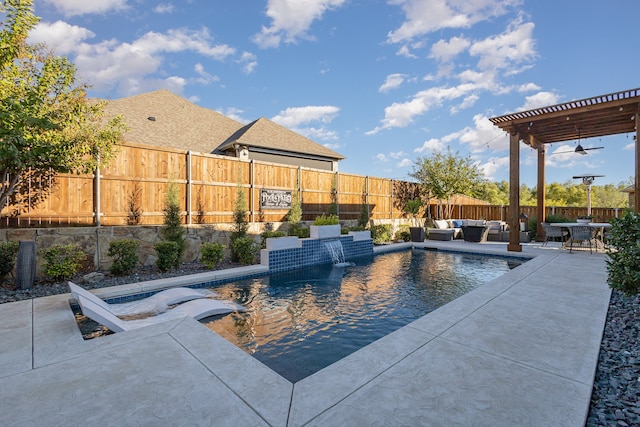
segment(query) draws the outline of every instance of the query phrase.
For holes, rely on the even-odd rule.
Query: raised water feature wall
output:
[[[267,249],[261,250],[261,264],[268,266],[270,272],[277,272],[291,270],[313,265],[334,263],[331,255],[325,246],[325,242],[339,240],[343,248],[344,256],[346,261],[359,257],[373,255],[373,241],[367,232],[367,235],[353,234],[325,239],[299,239],[295,237],[288,237],[267,239]]]

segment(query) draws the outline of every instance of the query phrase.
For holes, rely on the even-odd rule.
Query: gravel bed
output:
[[[601,346],[587,423],[587,427],[604,426],[640,426],[640,295],[628,297],[618,291],[613,290]],[[91,289],[197,273],[209,270],[198,263],[181,265],[179,269],[161,273],[154,268],[141,269],[131,276],[115,277],[104,271],[104,277],[97,276],[92,282],[85,282],[81,276],[72,279],[87,289]],[[14,290],[9,285],[0,286],[0,303],[4,303],[70,292],[66,283],[41,283],[28,290]],[[217,268],[224,269],[237,266],[227,262]]]

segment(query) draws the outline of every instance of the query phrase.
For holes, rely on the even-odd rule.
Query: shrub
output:
[[[314,226],[332,225],[336,225],[339,224],[339,219],[337,215],[330,214],[328,215],[324,215],[323,213],[323,215],[316,217],[313,223]]]
[[[159,270],[163,272],[179,266],[181,257],[181,252],[179,246],[175,241],[161,241],[155,244],[154,247],[157,253],[158,257],[156,264]]]
[[[380,244],[390,242],[391,238],[391,224],[379,224],[371,227],[371,237],[375,244]]]
[[[410,241],[411,237],[408,225],[400,225],[398,230],[396,232],[396,239],[400,239],[406,242]]]
[[[140,182],[134,182],[133,186],[132,191],[127,201],[127,225],[139,225],[141,221],[142,213],[142,190]]]
[[[179,189],[175,183],[171,182],[168,188],[164,210],[164,226],[161,232],[162,236],[165,241],[171,241],[177,244],[178,250],[178,262],[182,259],[186,246],[184,235],[185,231],[180,215]]]
[[[19,242],[0,242],[0,283],[2,283],[7,274],[11,273],[15,265],[16,260],[19,247]]]
[[[290,225],[290,229],[297,229],[302,218],[302,209],[299,195],[297,189],[293,193],[292,201],[292,205],[287,215],[287,220]]]
[[[264,249],[266,248],[266,240],[269,238],[285,237],[287,235],[285,232],[281,231],[265,231],[261,233],[261,248]]]
[[[224,258],[224,250],[225,246],[218,242],[209,242],[207,243],[203,243],[201,247],[202,263],[209,268],[212,269],[216,268]]]
[[[258,250],[258,245],[254,242],[252,238],[248,237],[243,237],[235,239],[231,243],[231,247],[232,253],[235,253],[237,257],[237,261],[244,265],[253,264],[257,256]]]
[[[310,229],[311,228],[298,226],[294,228],[290,228],[289,233],[290,236],[296,236],[300,238],[309,238],[310,236]]]
[[[607,252],[609,258],[607,260],[608,282],[611,288],[620,290],[628,296],[634,295],[640,293],[640,214],[628,213],[625,216],[611,220],[611,224],[609,241],[610,247]]]
[[[74,244],[55,244],[43,250],[43,256],[44,260],[43,269],[44,274],[54,280],[59,281],[68,280],[81,269],[81,263],[86,257],[78,245]]]
[[[110,272],[115,275],[126,275],[132,272],[132,271],[136,266],[138,262],[138,258],[136,252],[140,245],[138,241],[130,239],[121,239],[117,240],[114,240],[110,242],[107,255],[114,259],[110,268]]]

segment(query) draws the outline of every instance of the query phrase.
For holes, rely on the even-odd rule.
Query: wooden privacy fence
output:
[[[121,147],[116,159],[93,175],[79,175],[63,174],[56,176],[53,184],[33,181],[26,183],[27,188],[19,188],[21,204],[3,207],[1,226],[17,226],[126,225],[133,212],[139,212],[139,224],[150,225],[162,224],[167,191],[172,183],[180,190],[181,209],[187,224],[232,223],[234,206],[240,187],[246,192],[250,222],[285,222],[290,207],[262,206],[261,197],[263,191],[280,192],[290,196],[297,190],[302,203],[303,220],[311,220],[328,211],[330,205],[335,203],[338,208],[340,219],[358,219],[363,203],[368,207],[371,220],[402,217],[403,198],[417,193],[419,187],[415,183],[326,171],[288,165],[254,161],[243,161],[231,157],[189,152],[161,147],[127,145]]]
[[[277,203],[266,206],[262,198],[277,197],[284,201],[297,190],[302,202],[303,220],[312,220],[317,216],[327,212],[332,204],[337,205],[340,220],[354,220],[359,218],[363,206],[368,209],[369,219],[385,220],[405,217],[402,208],[406,200],[419,194],[418,184],[411,182],[313,169],[296,166],[255,161],[243,161],[231,157],[189,152],[161,147],[128,145],[120,147],[120,152],[114,161],[93,175],[59,175],[51,182],[28,181],[25,188],[18,188],[21,203],[2,208],[0,227],[42,227],[55,226],[126,225],[133,213],[139,213],[138,224],[151,225],[162,224],[167,191],[172,183],[180,190],[181,209],[187,224],[233,223],[234,205],[240,188],[244,189],[247,199],[250,222],[284,222],[290,208]],[[508,219],[508,207],[488,205],[481,201],[461,195],[456,201],[452,216],[462,218]],[[586,214],[586,208],[553,208],[547,208],[547,215],[554,213],[569,217]],[[622,209],[603,209],[593,208],[594,216],[601,221],[620,216]],[[521,207],[522,211],[530,217],[535,216],[535,207]],[[435,200],[431,200],[431,213],[435,216]]]

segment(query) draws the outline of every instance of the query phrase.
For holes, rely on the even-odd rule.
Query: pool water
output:
[[[526,261],[522,259],[414,249],[410,251],[396,252],[358,259],[351,267],[336,267],[325,265],[223,284],[213,288],[222,298],[232,300],[247,307],[249,311],[205,320],[206,326],[236,345],[290,381],[296,382],[312,374],[466,293],[499,276]]]

